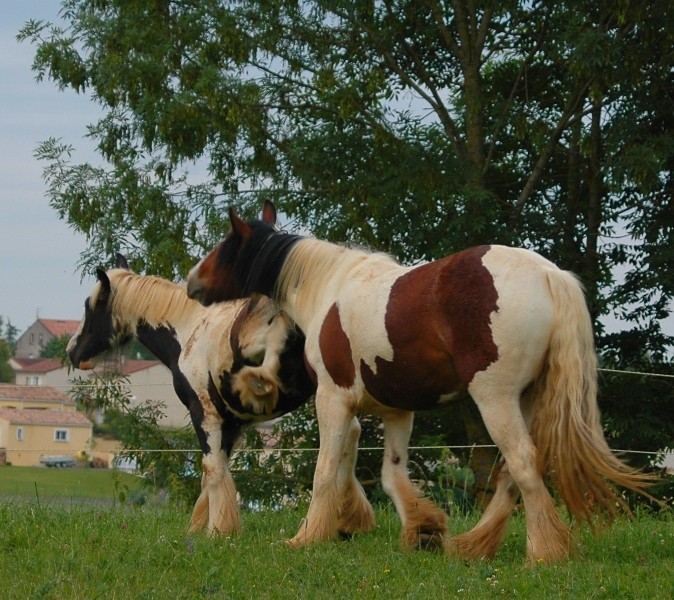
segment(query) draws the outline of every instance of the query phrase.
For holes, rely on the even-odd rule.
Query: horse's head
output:
[[[254,272],[255,259],[267,240],[277,233],[275,226],[277,213],[273,203],[266,201],[262,212],[261,219],[245,222],[230,207],[229,212],[231,229],[225,238],[189,272],[187,279],[187,295],[207,306],[216,302],[244,298],[255,292],[269,294],[271,289],[251,289],[251,276]]]
[[[115,326],[111,309],[111,283],[107,272],[101,268],[97,268],[97,275],[98,280],[91,294],[85,301],[85,311],[84,316],[80,323],[78,330],[68,343],[67,352],[70,361],[75,368],[90,369],[94,367],[94,360],[100,355],[108,351],[119,342],[119,333],[115,331]],[[128,269],[127,261],[122,255],[117,254],[117,267]]]

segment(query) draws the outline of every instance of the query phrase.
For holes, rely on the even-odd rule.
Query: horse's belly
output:
[[[392,407],[412,411],[433,409],[436,405],[451,402],[459,391],[464,388],[458,377],[450,359],[434,364],[409,364],[403,365],[377,358],[374,369],[361,360],[360,372],[367,394],[381,404]]]

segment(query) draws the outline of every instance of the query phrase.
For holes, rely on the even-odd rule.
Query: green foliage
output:
[[[16,347],[16,343],[19,332],[18,328],[16,328],[8,318],[6,324],[5,321],[1,314],[0,317],[0,339],[4,339],[7,343],[9,347],[11,355],[13,356],[15,352]]]
[[[6,325],[4,319],[0,314],[0,382],[9,383],[14,383],[14,372],[8,362],[10,358],[14,355],[18,330],[7,320]]]
[[[62,365],[67,364],[67,356],[66,349],[71,336],[65,333],[64,335],[50,339],[49,341],[42,350],[40,354],[40,358],[60,358]]]
[[[638,374],[605,372],[601,374],[600,395],[600,408],[605,409],[612,406],[621,406],[619,411],[604,410],[604,427],[609,445],[614,448],[631,450],[646,453],[641,455],[629,455],[629,463],[641,468],[648,467],[656,459],[656,455],[648,453],[654,450],[674,450],[674,420],[662,416],[671,413],[672,399],[674,395],[674,369],[671,364],[655,363],[645,360],[642,364],[647,369],[654,369],[664,377],[655,377]],[[639,368],[639,360],[632,363],[636,372]]]
[[[38,147],[50,202],[60,217],[87,236],[90,246],[81,258],[83,270],[111,261],[118,250],[134,257],[134,270],[180,278],[225,232],[228,205],[251,217],[264,199],[274,199],[295,229],[308,229],[322,238],[368,245],[390,252],[405,263],[434,259],[470,245],[497,242],[531,247],[583,279],[596,329],[599,350],[614,367],[649,370],[671,367],[672,336],[662,331],[661,320],[670,314],[674,295],[674,195],[674,121],[669,100],[674,94],[674,6],[671,2],[505,1],[478,3],[401,0],[390,2],[218,2],[179,3],[150,0],[63,0],[63,26],[30,20],[17,37],[35,44],[35,76],[92,96],[105,113],[88,131],[104,161],[101,166],[73,163],[69,144],[50,138]],[[608,391],[601,400],[608,424],[618,432],[631,417],[628,403]],[[475,442],[490,442],[469,410],[458,409]],[[599,317],[618,315],[626,331],[606,335]],[[632,379],[633,398],[650,400],[648,385]],[[628,347],[636,341],[645,353],[636,359]],[[651,443],[674,443],[647,427],[654,435]],[[478,469],[476,486],[481,487],[485,468]],[[494,458],[480,457],[486,468]]]
[[[0,382],[9,383],[14,383],[14,372],[8,362],[11,357],[10,347],[6,340],[0,338]]]

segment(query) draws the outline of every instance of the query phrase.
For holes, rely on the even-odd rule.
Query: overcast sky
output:
[[[99,113],[95,103],[70,91],[60,92],[52,82],[37,83],[31,70],[34,48],[29,42],[17,43],[16,35],[25,22],[31,18],[55,21],[60,3],[55,0],[28,0],[12,1],[0,0],[0,276],[0,313],[22,332],[35,320],[37,314],[44,318],[65,319],[80,319],[83,311],[83,301],[93,284],[93,279],[87,277],[82,285],[76,269],[80,252],[85,248],[85,238],[70,229],[49,206],[42,177],[42,165],[33,156],[38,143],[49,137],[59,137],[79,149],[74,158],[79,161],[96,160],[91,147],[84,138],[87,124],[95,121]]]

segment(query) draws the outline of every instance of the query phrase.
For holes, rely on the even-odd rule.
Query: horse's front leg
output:
[[[241,529],[241,522],[237,502],[235,485],[228,464],[230,450],[240,430],[239,426],[233,427],[223,421],[209,402],[204,402],[204,418],[197,432],[204,450],[202,464],[202,490],[193,512],[190,531],[203,528],[211,535],[225,535],[239,533]]]
[[[244,366],[232,379],[232,390],[238,392],[244,406],[249,405],[256,414],[271,414],[276,407],[278,402],[280,382],[278,376],[280,369],[280,356],[286,344],[290,324],[287,317],[282,314],[278,314],[270,325],[266,335],[264,357],[262,363],[258,366]]]
[[[340,536],[348,536],[357,532],[368,532],[376,528],[376,523],[373,509],[365,494],[363,488],[355,475],[358,445],[361,427],[357,417],[352,417],[347,438],[338,473],[338,483],[340,490],[341,503],[339,509],[338,528]]]
[[[335,387],[328,389],[319,385],[316,395],[316,407],[319,429],[319,452],[313,482],[312,497],[307,515],[303,521],[298,532],[287,544],[293,547],[297,547],[324,540],[337,538],[339,530],[341,500],[339,475],[346,445],[350,436],[350,430],[355,413],[355,403],[351,394]]]
[[[191,534],[208,528],[209,510],[209,478],[206,471],[202,470],[201,491],[193,509],[188,529]],[[190,409],[190,414],[194,429],[202,451],[202,464],[211,450],[207,440],[209,435],[203,429],[200,412],[194,412]],[[194,402],[199,402],[196,398]]]
[[[413,413],[405,411],[387,410],[381,414],[384,424],[384,437],[385,445],[382,472],[382,481],[383,489],[392,500],[402,521],[401,546],[406,547],[428,549],[442,548],[447,535],[447,516],[436,504],[421,495],[420,491],[410,481],[407,469],[409,441],[413,423]]]

